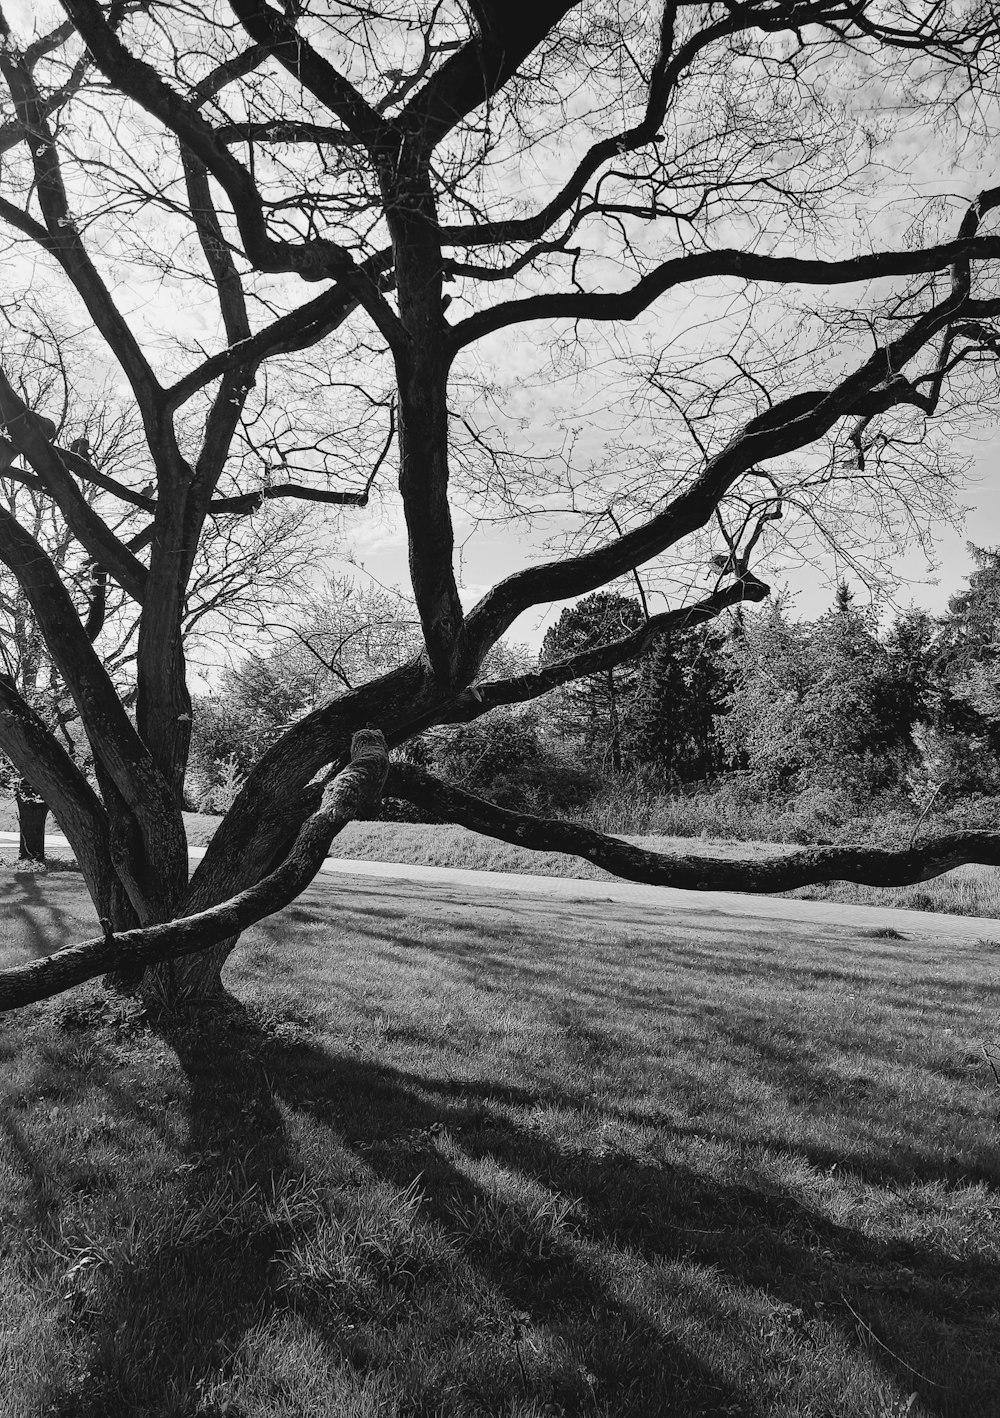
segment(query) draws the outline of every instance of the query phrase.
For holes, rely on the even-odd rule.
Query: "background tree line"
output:
[[[874,813],[919,812],[929,804],[971,822],[990,819],[1000,793],[1000,549],[970,548],[975,568],[940,618],[914,607],[883,622],[841,582],[830,610],[813,620],[795,620],[780,600],[658,641],[641,657],[559,688],[543,705],[508,709],[476,722],[433,729],[407,747],[407,754],[456,785],[504,805],[578,816],[600,816],[610,797],[727,804],[733,827],[770,807],[773,830],[793,838],[820,839]],[[415,629],[405,605],[383,591],[361,594],[346,581],[333,581],[317,599],[306,627],[222,675],[217,693],[196,698],[189,804],[223,812],[255,760],[287,727],[336,688],[406,658]],[[642,627],[646,613],[637,597],[601,591],[566,609],[546,635],[537,662],[541,667]],[[502,646],[506,673],[531,668],[535,658],[524,648]]]

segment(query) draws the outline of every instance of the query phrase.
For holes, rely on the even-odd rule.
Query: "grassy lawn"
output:
[[[1000,950],[854,935],[844,927],[774,929],[749,920],[738,936],[712,915],[682,930],[640,908],[532,899],[528,905],[408,884],[325,882],[245,938],[230,980],[248,1009],[211,1032],[189,1026],[158,1032],[85,990],[5,1019],[0,1034],[0,1364],[3,1418],[60,1418],[507,1415],[742,1415],[746,1418],[994,1418],[1000,1411],[1000,1154],[996,1126],[1000,1090],[981,1050],[998,1039]],[[72,878],[5,877],[3,960],[49,948],[87,916]]]

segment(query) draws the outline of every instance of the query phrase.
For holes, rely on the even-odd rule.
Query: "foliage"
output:
[[[913,693],[914,662],[909,654],[909,630],[899,630],[897,641],[881,642],[872,619],[847,603],[813,622],[791,622],[777,603],[761,616],[746,619],[743,634],[731,643],[736,669],[724,731],[732,758],[744,762],[754,790],[769,796],[827,795],[830,821],[846,816],[885,792],[903,789],[915,752],[911,733],[921,714],[921,699]]]
[[[630,661],[595,675],[588,675],[563,688],[550,702],[551,724],[563,735],[578,738],[586,752],[607,769],[620,773],[624,760],[624,742],[637,691],[638,665]],[[643,611],[636,600],[616,593],[598,592],[563,610],[556,624],[546,631],[539,660],[542,667],[610,641],[621,639],[643,625]]]
[[[926,743],[924,780],[929,789],[945,789],[951,798],[976,793],[996,793],[1000,784],[1000,699],[996,690],[1000,670],[1000,552],[967,543],[974,564],[967,586],[950,598],[946,615],[942,619],[934,644],[934,701]]]
[[[436,731],[429,739],[428,762],[445,780],[502,806],[546,815],[573,816],[584,812],[601,779],[585,759],[581,760],[573,746],[561,745],[539,732],[539,715],[498,711],[486,720]]]
[[[638,679],[634,700],[630,710],[626,740],[634,763],[651,766],[663,782],[683,783],[711,778],[725,767],[725,751],[720,729],[720,717],[726,710],[734,661],[726,651],[727,636],[711,626],[656,640],[638,664]]]

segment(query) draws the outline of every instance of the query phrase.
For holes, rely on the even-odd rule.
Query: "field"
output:
[[[712,912],[680,928],[639,907],[477,897],[410,884],[321,882],[288,911],[248,933],[229,981],[247,1009],[161,1028],[87,990],[6,1018],[0,1035],[1,1411],[5,1418],[230,1418],[602,1415],[735,1415],[750,1418],[993,1418],[1000,1413],[1000,1152],[996,1129],[1000,1087],[987,1057],[997,1051],[1000,955],[996,944],[853,934],[841,925],[782,930],[751,920],[738,932]],[[89,914],[72,874],[4,877],[2,960],[73,938]]]

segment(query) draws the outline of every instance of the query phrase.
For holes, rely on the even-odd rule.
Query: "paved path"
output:
[[[329,857],[320,871],[343,878],[431,887],[476,897],[488,892],[514,899],[524,895],[543,896],[552,902],[618,903],[632,907],[645,907],[673,917],[679,914],[724,917],[754,922],[757,928],[767,922],[842,926],[865,932],[890,926],[907,936],[931,936],[955,941],[1000,940],[1000,920],[873,906],[855,905],[724,892],[701,892],[620,881],[569,878],[378,862]],[[49,849],[70,848],[65,838],[50,834],[46,839]],[[0,847],[19,842],[16,834],[0,833]],[[205,848],[191,848],[191,859],[201,859]]]

